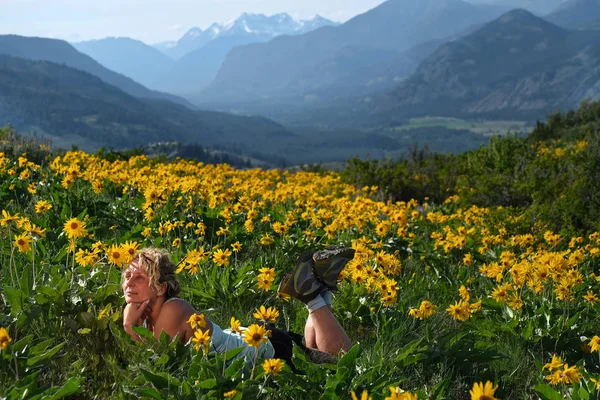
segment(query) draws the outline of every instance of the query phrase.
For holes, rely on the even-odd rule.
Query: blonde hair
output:
[[[149,247],[141,250],[135,253],[132,262],[137,262],[139,268],[147,274],[149,279],[149,287],[153,287],[158,292],[161,288],[163,283],[167,284],[165,295],[167,299],[178,296],[180,290],[180,286],[175,273],[176,266],[170,259],[169,255],[166,251],[155,248]],[[123,272],[122,279],[122,285],[126,277]]]

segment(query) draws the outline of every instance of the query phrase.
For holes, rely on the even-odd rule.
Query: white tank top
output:
[[[215,352],[219,354],[225,353],[226,351],[241,347],[245,348],[232,360],[244,357],[248,365],[252,366],[254,360],[256,349],[245,342],[242,335],[232,331],[231,329],[227,329],[223,330],[220,326],[213,322],[213,331],[211,337],[211,345],[210,352]],[[268,340],[260,345],[258,357],[261,358],[273,358],[275,354],[274,348],[271,342]],[[185,301],[183,299],[174,297],[167,300],[163,303],[163,306],[169,302],[177,300]],[[143,326],[147,329],[147,323],[144,319]],[[241,327],[240,330],[245,331],[247,327]],[[191,344],[191,337],[186,344]]]

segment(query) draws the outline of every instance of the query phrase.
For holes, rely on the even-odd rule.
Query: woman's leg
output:
[[[306,346],[332,355],[337,355],[342,351],[348,351],[352,345],[348,336],[343,328],[333,314],[330,307],[326,306],[320,308],[309,314],[305,328],[305,334]]]
[[[304,334],[305,342],[306,347],[310,349],[317,349],[316,333],[314,327],[314,325],[312,321],[311,314],[309,314],[305,326]]]

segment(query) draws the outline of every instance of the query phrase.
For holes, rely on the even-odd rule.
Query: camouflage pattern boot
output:
[[[279,294],[288,295],[306,303],[315,298],[321,293],[327,289],[317,278],[314,273],[313,266],[314,263],[313,258],[314,249],[304,253],[300,256],[293,271],[284,276],[279,286],[278,291]]]
[[[329,246],[323,250],[315,252],[312,257],[314,262],[314,272],[318,279],[329,289],[333,291],[337,291],[337,283],[338,275],[347,263],[354,257],[355,251],[354,249],[341,246]]]

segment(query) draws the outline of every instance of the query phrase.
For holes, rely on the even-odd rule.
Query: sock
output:
[[[318,296],[306,303],[306,305],[309,311],[309,313],[312,313],[319,309],[323,307],[326,307],[326,303],[322,296],[318,294]]]
[[[329,290],[326,291],[321,294],[324,300],[326,305],[331,305],[332,303],[332,292]]]

